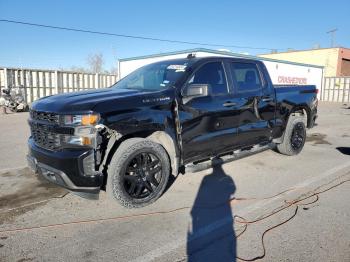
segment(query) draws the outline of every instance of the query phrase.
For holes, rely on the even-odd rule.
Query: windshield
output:
[[[131,73],[111,87],[115,88],[132,89],[151,91],[155,91],[165,89],[174,84],[184,73],[188,64],[179,62],[175,63],[170,61],[168,62],[163,62],[147,65]]]

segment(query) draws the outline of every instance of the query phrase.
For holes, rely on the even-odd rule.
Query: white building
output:
[[[253,59],[263,61],[268,70],[272,80],[273,84],[288,85],[308,85],[306,84],[315,85],[320,90],[321,90],[323,74],[323,67],[321,66],[299,63],[266,58],[234,53],[227,51],[214,50],[201,48],[196,49],[191,49],[173,52],[163,53],[143,56],[120,59],[119,62],[119,76],[121,79],[133,71],[145,65],[164,60],[180,58],[186,58],[190,53],[194,54],[198,57],[220,56]]]

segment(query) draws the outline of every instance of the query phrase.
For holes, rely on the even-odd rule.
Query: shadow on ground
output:
[[[336,149],[341,153],[346,155],[350,155],[350,147],[337,147]]]
[[[192,223],[188,229],[187,244],[187,253],[188,261],[236,261],[236,239],[234,230],[233,217],[230,202],[231,197],[234,193],[236,189],[234,182],[230,176],[226,175],[221,165],[213,166],[213,172],[209,175],[205,176],[202,181],[193,206],[191,210]]]

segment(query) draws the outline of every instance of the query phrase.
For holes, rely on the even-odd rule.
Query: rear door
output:
[[[239,120],[238,137],[240,146],[248,146],[269,141],[271,138],[271,122],[274,118],[274,106],[269,108],[269,103],[273,103],[274,97],[267,89],[267,83],[263,77],[263,75],[255,61],[230,61],[228,66],[233,85],[233,100],[236,104],[237,108],[239,111]]]
[[[224,64],[222,60],[218,60],[205,63],[198,67],[188,80],[184,87],[194,84],[209,84],[209,95],[204,97],[197,97],[187,101],[184,97],[179,107],[179,116],[182,128],[181,132],[183,155],[185,162],[190,162],[205,158],[228,150],[237,143],[236,138],[237,130],[239,122],[239,115],[232,101],[232,94],[230,85],[227,76]]]

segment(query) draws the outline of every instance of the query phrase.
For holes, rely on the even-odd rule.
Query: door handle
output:
[[[269,102],[273,101],[273,98],[268,96],[264,97],[263,96],[261,100],[264,102]]]
[[[227,107],[231,107],[236,105],[236,103],[235,102],[231,102],[229,101],[222,104],[224,105],[222,106]]]

